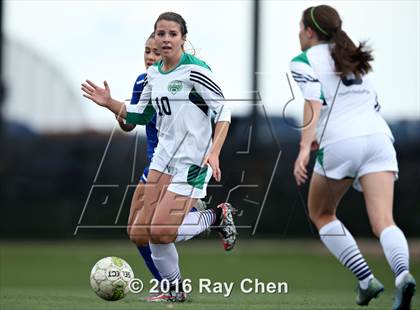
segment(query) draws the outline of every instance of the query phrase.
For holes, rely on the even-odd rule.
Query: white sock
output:
[[[215,222],[216,218],[215,213],[211,210],[206,210],[204,211],[190,212],[185,216],[184,220],[178,229],[178,234],[175,242],[186,241],[190,239],[199,234],[209,227]]]
[[[157,244],[149,243],[152,254],[152,259],[162,278],[163,279],[168,279],[171,285],[177,280],[181,279],[178,254],[174,243],[166,244]]]
[[[397,226],[393,225],[388,227],[383,230],[380,236],[380,241],[385,255],[389,264],[395,275],[396,279],[395,283],[398,285],[402,279],[405,274],[408,273],[409,267],[409,251],[407,241],[402,231],[397,227]]]
[[[334,256],[358,278],[361,289],[366,289],[370,280],[373,276],[371,271],[360,251],[352,235],[339,220],[335,220],[325,225],[319,230],[319,234],[322,241]]]

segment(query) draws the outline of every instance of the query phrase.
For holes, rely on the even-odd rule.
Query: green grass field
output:
[[[240,241],[232,253],[223,252],[220,243],[215,240],[198,240],[178,245],[183,277],[192,279],[193,287],[197,288],[198,278],[209,278],[214,281],[231,281],[235,283],[235,289],[230,297],[226,298],[219,294],[200,294],[194,290],[190,295],[190,302],[179,304],[149,304],[140,300],[146,293],[129,295],[121,301],[109,302],[99,299],[90,288],[89,281],[90,270],[96,261],[105,256],[118,256],[127,260],[134,270],[136,277],[148,281],[150,277],[134,247],[127,241],[103,242],[72,241],[54,242],[0,242],[0,310],[27,309],[87,309],[91,310],[102,309],[240,309],[361,309],[354,303],[356,282],[348,271],[331,257],[318,241],[272,241],[268,240]],[[380,255],[380,249],[376,243],[372,247],[369,243],[361,248],[368,253],[366,257],[376,275],[385,285],[386,291],[379,299],[372,301],[368,309],[391,309],[393,289],[393,278],[384,257]],[[276,294],[244,294],[239,289],[239,283],[244,278],[258,279],[262,281],[288,282],[288,293]],[[411,260],[411,268],[416,278],[420,280],[420,258],[415,250]],[[416,295],[413,309],[419,309],[420,301]],[[413,244],[418,248],[418,242]]]

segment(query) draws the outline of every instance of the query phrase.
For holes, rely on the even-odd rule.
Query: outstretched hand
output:
[[[81,84],[81,89],[83,92],[83,96],[91,100],[97,104],[106,107],[110,101],[111,100],[111,96],[110,89],[107,82],[105,80],[104,83],[104,88],[102,88],[98,86],[91,81],[90,80],[86,80],[86,82]]]
[[[220,182],[221,178],[221,171],[219,167],[219,156],[215,154],[211,153],[207,154],[203,162],[203,165],[209,164],[213,171],[213,176],[217,182]]]

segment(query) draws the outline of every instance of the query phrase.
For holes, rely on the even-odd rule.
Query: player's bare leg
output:
[[[162,244],[174,242],[178,233],[178,229],[182,222],[186,214],[188,214],[191,209],[196,203],[197,199],[192,198],[185,196],[178,195],[167,190],[156,208],[151,224],[151,240],[153,243]]]
[[[336,210],[342,198],[351,186],[353,179],[336,180],[327,178],[314,172],[311,178],[308,199],[308,209],[310,218],[318,230],[327,224],[337,219],[336,216]]]
[[[144,205],[144,201],[145,183],[139,182],[137,185],[132,197],[128,222],[127,231],[130,238],[136,245],[148,245],[148,239],[147,242],[141,242],[145,240],[140,238],[137,240],[134,227],[135,227],[136,223],[139,223],[140,215],[140,211]]]
[[[386,257],[396,277],[395,282],[396,287],[394,299],[393,309],[397,310],[404,309],[410,309],[410,303],[416,289],[416,283],[414,278],[409,272],[409,251],[407,241],[403,233],[395,224],[393,217],[394,172],[385,171],[381,172],[371,173],[361,177],[360,181],[363,191],[367,210],[372,229],[375,235],[379,238]]]
[[[130,209],[130,213],[128,223],[128,232],[130,239],[136,245],[138,250],[144,261],[146,266],[156,280],[161,281],[161,277],[155,265],[151,256],[151,250],[149,244],[149,234],[146,234],[146,232],[141,225],[141,211],[144,205],[144,195],[146,184],[140,181],[136,187],[136,188],[132,198]]]
[[[330,179],[313,172],[311,180],[309,192],[308,205],[310,217],[318,229],[322,241],[334,256],[347,268],[356,276],[359,281],[357,292],[356,303],[360,305],[367,305],[371,299],[376,298],[383,290],[383,286],[373,275],[369,267],[361,253],[352,235],[341,222],[336,217],[336,209],[343,196],[348,190],[352,183],[352,179],[336,180]]]
[[[178,254],[174,242],[177,236],[179,226],[183,221],[185,216],[195,204],[196,200],[192,198],[178,195],[170,191],[166,191],[162,199],[157,206],[151,223],[150,236],[150,246],[152,250],[152,257],[163,279],[167,279],[171,285],[170,290],[157,296],[146,299],[151,302],[182,302],[186,300],[187,296],[182,287],[182,283],[181,274],[179,268],[179,263]]]
[[[150,170],[148,177],[148,182],[144,189],[144,201],[143,206],[138,213],[136,219],[132,228],[131,232],[136,238],[140,244],[148,244],[150,237],[150,227],[155,210],[157,205],[159,201],[166,191],[171,179],[171,176],[160,172],[155,170]]]

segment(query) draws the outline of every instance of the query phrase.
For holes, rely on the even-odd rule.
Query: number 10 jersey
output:
[[[162,60],[156,63],[148,69],[144,82],[144,88],[138,104],[126,104],[127,112],[127,123],[146,124],[157,113],[158,144],[154,155],[168,162],[170,166],[187,165],[201,165],[205,155],[209,152],[212,144],[212,134],[211,117],[215,116],[215,122],[225,121],[230,122],[231,116],[230,110],[225,103],[224,97],[221,89],[215,81],[213,74],[207,64],[194,56],[184,53],[176,67],[166,72],[162,70]]]

